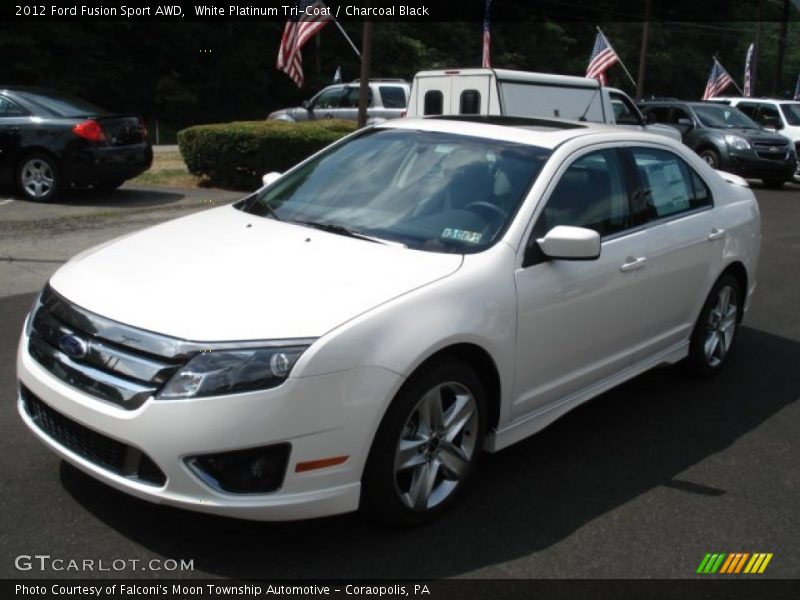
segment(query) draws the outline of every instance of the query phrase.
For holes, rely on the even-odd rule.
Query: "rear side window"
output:
[[[712,205],[712,197],[709,189],[700,177],[679,157],[667,151],[642,148],[636,148],[631,150],[638,173],[642,192],[636,196],[633,209],[636,225],[673,216]]]
[[[379,86],[379,92],[382,103],[385,108],[397,108],[401,109],[406,107],[406,97],[404,89],[398,86]]]
[[[439,115],[443,114],[443,95],[441,91],[435,90],[430,90],[425,93],[424,100],[424,115]]]
[[[0,96],[0,118],[5,117],[12,117],[25,116],[29,113],[7,98]]]
[[[101,116],[110,114],[108,112],[82,99],[66,94],[59,92],[40,92],[26,91],[19,93],[19,96],[35,106],[39,109],[53,116],[72,117]]]
[[[465,90],[461,92],[460,99],[460,114],[480,114],[481,94],[476,90]]]

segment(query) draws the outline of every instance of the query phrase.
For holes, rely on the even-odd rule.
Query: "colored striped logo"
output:
[[[697,569],[696,573],[701,574],[763,574],[773,556],[771,553],[707,553]]]

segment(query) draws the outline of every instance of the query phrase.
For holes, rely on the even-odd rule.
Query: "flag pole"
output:
[[[361,54],[351,39],[348,35],[335,17],[331,16],[331,18],[342,34],[348,42],[358,57],[361,60]]]
[[[630,80],[635,88],[637,88],[637,84],[629,72],[621,58],[614,49],[614,52],[619,60],[619,63]],[[605,35],[597,25],[597,31],[602,35],[609,47],[613,48]]]

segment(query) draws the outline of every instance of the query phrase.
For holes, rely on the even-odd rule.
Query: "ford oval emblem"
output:
[[[66,334],[61,337],[59,341],[59,347],[64,353],[73,358],[82,358],[86,356],[88,352],[88,345],[86,341],[72,334]]]

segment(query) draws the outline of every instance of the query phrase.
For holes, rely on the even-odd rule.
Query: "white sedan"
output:
[[[455,503],[483,451],[494,452],[531,435],[585,401],[653,367],[684,361],[693,373],[708,377],[723,368],[754,290],[760,243],[760,217],[754,195],[741,178],[715,172],[689,149],[667,138],[602,126],[498,117],[397,121],[362,130],[316,154],[242,201],[143,230],[77,255],[54,275],[27,318],[18,353],[19,413],[31,431],[59,456],[108,484],[143,499],[199,511],[258,520],[300,519],[364,509],[390,521],[409,524],[430,520]]]

